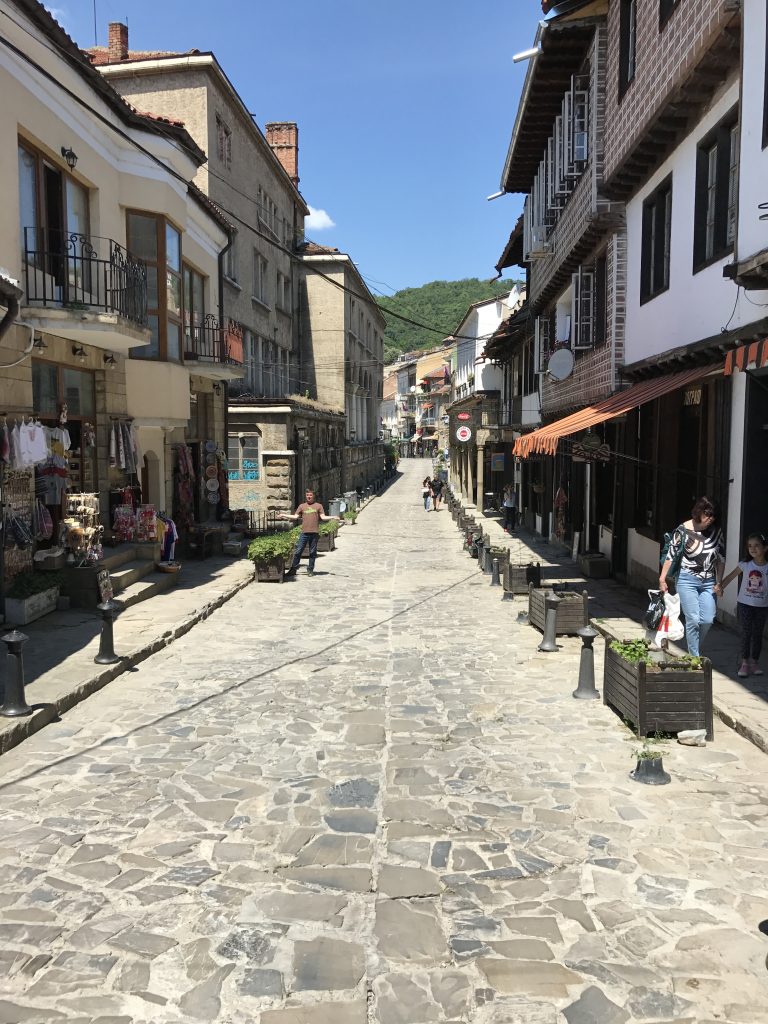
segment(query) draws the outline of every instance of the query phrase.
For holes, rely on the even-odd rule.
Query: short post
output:
[[[548,593],[545,598],[545,623],[544,636],[542,642],[538,647],[538,650],[545,653],[556,652],[558,648],[556,641],[557,613],[559,604],[561,599],[553,591]]]
[[[122,660],[114,653],[113,624],[118,605],[111,599],[98,605],[97,609],[102,613],[102,622],[99,651],[94,659],[94,663],[105,665],[114,664]]]
[[[580,654],[578,685],[572,696],[577,699],[599,699],[599,694],[595,686],[594,665],[594,656],[593,643],[599,633],[589,625],[576,631],[583,644]]]
[[[33,714],[33,708],[26,704],[23,662],[23,645],[29,637],[15,629],[0,638],[6,645],[8,658],[12,658],[14,662],[12,669],[7,674],[4,691],[4,701],[0,711],[0,715],[7,717],[19,717]]]
[[[499,566],[500,560],[497,558],[493,558],[492,567],[492,571],[491,586],[500,586],[501,584],[500,576],[499,571]]]

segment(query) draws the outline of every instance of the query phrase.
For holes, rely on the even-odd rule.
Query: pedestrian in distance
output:
[[[516,527],[517,509],[517,498],[514,485],[510,483],[504,489],[503,505],[504,513],[504,528],[505,532],[514,532]]]
[[[422,495],[425,511],[430,511],[430,501],[432,497],[432,481],[428,475],[423,481],[422,486]]]
[[[736,566],[715,589],[715,593],[721,596],[726,587],[737,575],[741,577],[737,602],[737,616],[741,633],[741,664],[736,675],[743,678],[749,675],[764,675],[758,663],[761,652],[763,633],[768,613],[768,541],[764,533],[756,532],[748,535],[746,545],[748,557]]]
[[[689,655],[700,657],[700,648],[715,619],[717,591],[721,589],[724,565],[724,540],[714,503],[704,495],[693,506],[690,518],[675,529],[660,572],[659,588],[663,593],[668,591],[667,575],[672,564],[679,560],[680,567],[676,585],[685,622],[685,633]]]
[[[433,507],[434,511],[438,511],[442,495],[444,484],[442,480],[438,476],[432,480],[432,485]]]
[[[280,519],[301,520],[301,531],[295,548],[292,562],[285,574],[286,579],[296,575],[305,546],[309,545],[309,557],[307,575],[313,577],[318,543],[320,522],[336,520],[341,521],[341,516],[326,516],[323,505],[315,500],[316,496],[313,490],[308,488],[305,493],[305,501],[301,503],[293,514],[285,513],[278,514]]]

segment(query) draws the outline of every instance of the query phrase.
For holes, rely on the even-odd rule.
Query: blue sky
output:
[[[513,65],[511,55],[531,46],[541,9],[539,0],[509,0],[504,4],[479,0],[268,0],[96,0],[99,45],[106,44],[107,22],[128,20],[131,49],[212,50],[262,128],[266,121],[295,120],[299,125],[301,191],[310,207],[324,211],[334,226],[307,231],[317,241],[341,248],[352,256],[368,282],[383,293],[440,279],[489,278],[522,205],[519,196],[486,201],[497,190],[527,64]],[[93,0],[53,0],[49,5],[71,36],[84,48],[94,44]]]

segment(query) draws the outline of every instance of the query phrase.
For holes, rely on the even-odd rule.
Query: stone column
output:
[[[485,481],[484,458],[485,446],[479,443],[476,449],[477,467],[477,497],[476,502],[477,506],[480,511],[484,511],[484,485]]]

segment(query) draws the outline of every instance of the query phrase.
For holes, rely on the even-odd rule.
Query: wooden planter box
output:
[[[713,715],[711,662],[703,657],[701,669],[684,670],[676,667],[664,668],[626,661],[607,644],[605,650],[603,688],[603,701],[634,725],[640,737],[657,732],[674,733],[684,730],[705,729],[707,740],[713,740]]]
[[[556,624],[556,635],[571,635],[589,624],[588,597],[586,590],[581,594],[567,593],[562,598],[558,606]],[[538,589],[529,584],[529,623],[544,632],[546,609],[545,602],[547,596],[552,594],[552,588]]]
[[[276,557],[268,562],[259,564],[255,564],[255,577],[257,582],[275,582],[282,583],[284,576],[286,560],[282,557]]]
[[[484,571],[491,574],[493,570],[493,563],[494,559],[499,559],[499,571],[502,572],[509,557],[509,552],[507,548],[490,545],[487,541],[485,549],[485,562]]]
[[[58,585],[24,598],[5,598],[5,616],[6,622],[15,626],[26,625],[56,610],[59,593]]]
[[[319,534],[318,541],[317,552],[330,552],[335,550],[335,534]],[[307,545],[304,550],[301,557],[304,558],[309,558],[309,550]]]
[[[541,585],[541,570],[540,563],[514,564],[508,563],[504,565],[503,588],[505,592],[513,594],[528,594],[530,585],[538,589]]]

